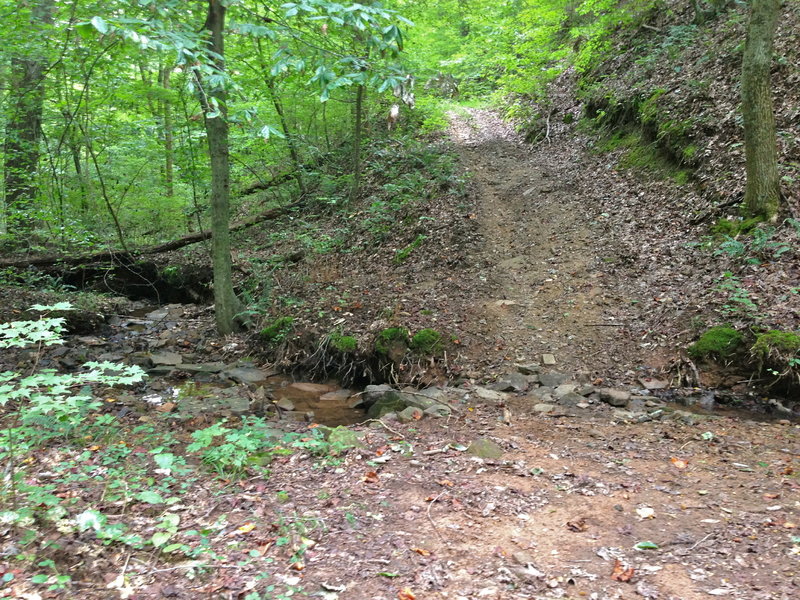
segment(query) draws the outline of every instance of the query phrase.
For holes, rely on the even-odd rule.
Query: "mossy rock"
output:
[[[357,349],[358,345],[358,341],[356,337],[337,334],[331,334],[329,337],[330,345],[337,350],[344,353],[354,353]]]
[[[378,335],[375,341],[375,349],[380,353],[387,355],[396,350],[399,345],[407,349],[410,342],[409,333],[407,329],[400,327],[393,327],[382,330]]]
[[[793,332],[787,332],[776,330],[772,330],[757,335],[755,344],[751,347],[751,355],[762,364],[769,362],[783,365],[788,364],[790,360],[800,358],[800,334]]]
[[[288,334],[292,331],[294,320],[292,317],[280,317],[275,320],[268,326],[261,330],[260,335],[265,342],[272,344],[277,344],[284,340]]]
[[[762,218],[751,218],[742,220],[736,219],[730,219],[724,218],[719,220],[716,224],[711,227],[710,231],[713,235],[734,237],[738,235],[748,234],[762,222]]]
[[[742,344],[744,337],[742,333],[728,326],[718,326],[712,328],[707,331],[693,344],[689,346],[688,351],[691,357],[696,359],[717,358],[725,359],[730,357],[735,354]]]
[[[434,329],[427,328],[418,332],[411,338],[410,347],[415,353],[423,355],[437,355],[443,352],[444,347],[442,334]]]

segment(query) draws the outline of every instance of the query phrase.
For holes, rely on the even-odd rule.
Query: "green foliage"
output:
[[[772,330],[755,335],[757,339],[750,350],[751,356],[757,361],[759,368],[770,367],[770,371],[773,375],[781,377],[788,376],[793,376],[800,381],[800,332],[795,332]]]
[[[329,336],[331,346],[340,351],[346,353],[352,353],[356,351],[358,346],[358,341],[355,337],[342,335],[338,333],[334,333]]]
[[[745,339],[742,333],[728,326],[717,326],[706,331],[696,342],[689,346],[688,351],[691,356],[696,359],[703,359],[712,358],[727,359],[737,352]]]
[[[375,341],[375,349],[382,354],[388,354],[396,347],[408,347],[410,340],[409,333],[407,329],[400,327],[393,327],[382,330],[378,335]]]
[[[443,337],[441,333],[433,329],[427,328],[418,332],[411,338],[410,347],[414,352],[424,355],[438,355],[444,350]]]
[[[264,341],[270,344],[277,344],[281,342],[292,332],[293,328],[294,318],[286,316],[277,318],[268,326],[261,330],[260,335]]]
[[[422,245],[427,236],[420,234],[415,239],[415,240],[405,247],[397,251],[394,258],[394,263],[399,264],[406,261],[413,252],[417,248]]]
[[[733,316],[740,316],[744,315],[753,318],[757,317],[758,306],[751,296],[748,290],[742,286],[741,279],[729,271],[722,274],[721,280],[716,289],[727,294],[727,299],[721,310],[727,314]]]

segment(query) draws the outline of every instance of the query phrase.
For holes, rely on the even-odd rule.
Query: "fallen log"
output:
[[[212,238],[212,231],[203,231],[185,235],[181,237],[171,241],[125,252],[112,249],[108,249],[94,253],[75,256],[61,255],[52,255],[33,257],[19,257],[0,259],[0,267],[19,267],[65,265],[70,266],[110,261],[117,263],[131,263],[136,257],[154,255],[174,250]],[[281,217],[302,206],[304,202],[296,202],[285,206],[274,208],[245,219],[236,222],[230,225],[229,231],[233,232],[248,228],[265,221]]]

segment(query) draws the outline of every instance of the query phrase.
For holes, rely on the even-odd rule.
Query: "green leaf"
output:
[[[83,532],[90,528],[96,531],[101,530],[107,522],[106,516],[96,510],[88,509],[77,516],[75,520],[78,527],[79,531]]]
[[[104,35],[109,32],[109,27],[105,20],[101,16],[96,16],[91,19],[91,25],[100,33]]]
[[[172,537],[172,532],[162,531],[161,532],[157,532],[152,535],[151,542],[154,547],[157,548],[163,545]]]
[[[171,553],[182,548],[183,544],[179,543],[174,543],[176,544],[171,544],[164,547],[162,550],[163,553]]]
[[[653,542],[649,541],[641,541],[634,545],[634,548],[638,550],[659,549],[659,546]]]
[[[35,584],[43,584],[48,582],[49,576],[45,574],[36,574],[38,575],[34,575],[31,579],[31,582]]]
[[[161,495],[154,491],[150,490],[146,490],[136,495],[135,498],[140,501],[145,503],[152,504],[163,504],[164,500]]]

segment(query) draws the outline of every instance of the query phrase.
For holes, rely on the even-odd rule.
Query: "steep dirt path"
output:
[[[554,354],[557,367],[572,371],[607,372],[625,365],[621,361],[635,351],[623,321],[626,305],[610,280],[596,267],[604,260],[613,260],[613,249],[604,245],[600,228],[586,199],[579,194],[576,179],[580,176],[579,155],[556,153],[546,142],[535,148],[525,143],[510,125],[488,110],[473,110],[452,115],[451,134],[466,168],[470,171],[478,201],[478,217],[484,244],[471,257],[481,288],[472,323],[476,339],[486,340],[480,349],[493,368],[510,361],[538,362],[543,354]]]

